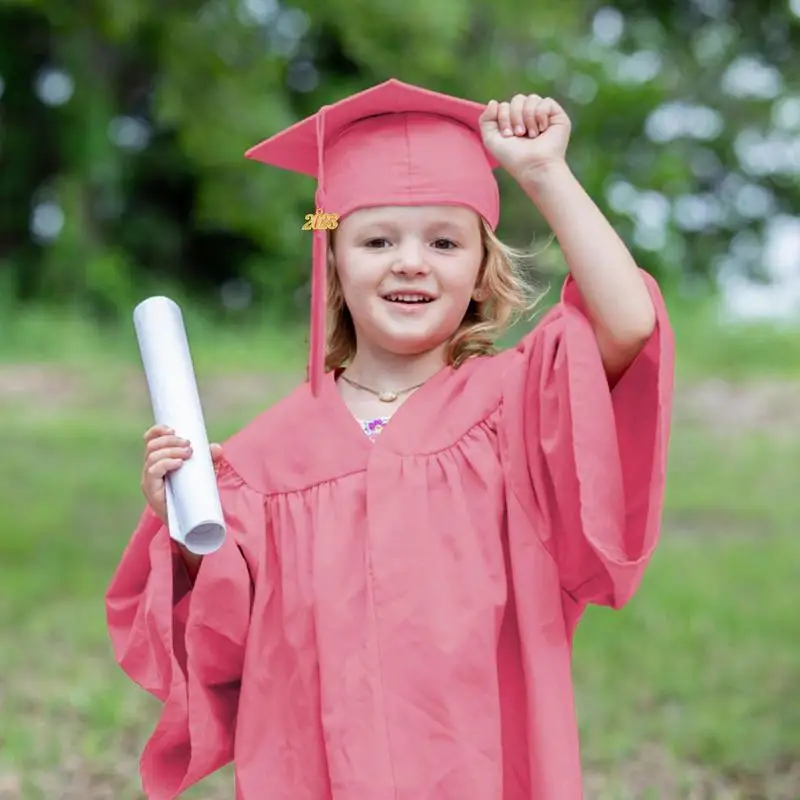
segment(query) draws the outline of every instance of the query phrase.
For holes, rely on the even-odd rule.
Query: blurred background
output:
[[[0,0],[0,703],[0,799],[5,800],[131,800],[140,797],[136,759],[156,720],[157,704],[129,683],[113,661],[105,632],[103,594],[140,511],[141,434],[152,422],[131,321],[133,306],[150,294],[169,294],[184,307],[211,438],[220,441],[304,377],[309,239],[299,229],[313,202],[313,182],[244,160],[245,149],[329,102],[391,77],[481,101],[534,91],[560,99],[574,120],[570,165],[665,292],[678,339],[677,395],[663,543],[636,599],[619,614],[591,608],[577,634],[575,666],[588,798],[797,800],[800,795],[800,135],[800,0],[651,0],[527,2],[523,0],[207,0]],[[538,249],[536,270],[558,290],[564,263],[537,213],[505,176],[501,235],[513,245]],[[226,769],[187,796],[219,800],[231,798],[230,772]]]

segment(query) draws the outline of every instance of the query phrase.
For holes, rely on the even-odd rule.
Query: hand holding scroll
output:
[[[173,430],[163,425],[157,425],[150,428],[144,435],[145,447],[145,457],[141,481],[141,487],[148,504],[155,514],[164,524],[168,524],[166,505],[166,476],[181,467],[192,454],[191,443],[175,435]],[[222,456],[222,447],[217,444],[210,444],[211,459],[216,469]]]

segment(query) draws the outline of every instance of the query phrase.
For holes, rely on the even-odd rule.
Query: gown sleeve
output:
[[[568,277],[560,301],[518,346],[523,368],[513,370],[504,401],[505,438],[513,487],[537,534],[555,562],[562,589],[580,609],[589,603],[621,608],[635,593],[659,537],[664,494],[666,463],[673,389],[674,341],[659,287],[652,277],[642,272],[658,316],[655,330],[640,354],[611,388],[608,382],[595,336],[575,281]]]
[[[249,564],[256,563],[255,551],[265,539],[266,518],[263,497],[243,483],[229,465],[222,463],[218,481],[228,534],[220,551],[205,557],[193,582],[165,526],[146,509],[124,552],[106,595],[107,623],[116,660],[131,679],[162,702],[161,716],[144,750],[140,764],[143,789],[150,800],[172,800],[196,782],[231,761],[245,642],[248,632],[253,595],[253,583]]]

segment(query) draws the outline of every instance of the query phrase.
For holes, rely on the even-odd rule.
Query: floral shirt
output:
[[[360,420],[360,423],[365,434],[373,441],[383,429],[389,421],[389,417],[381,417],[370,420]]]

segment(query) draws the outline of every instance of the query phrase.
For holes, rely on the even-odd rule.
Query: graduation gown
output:
[[[192,585],[164,527],[146,511],[125,551],[107,594],[107,620],[116,657],[127,674],[164,705],[141,759],[142,786],[150,800],[169,800],[233,759],[237,800],[573,800],[582,798],[579,746],[570,669],[572,632],[588,602],[620,608],[636,591],[659,536],[673,379],[673,339],[657,284],[644,275],[657,309],[657,328],[636,360],[611,390],[576,284],[568,278],[560,301],[514,349],[443,370],[405,402],[373,443],[341,401],[332,373],[316,400],[305,384],[227,441],[219,485],[229,533],[221,551],[206,557]]]

